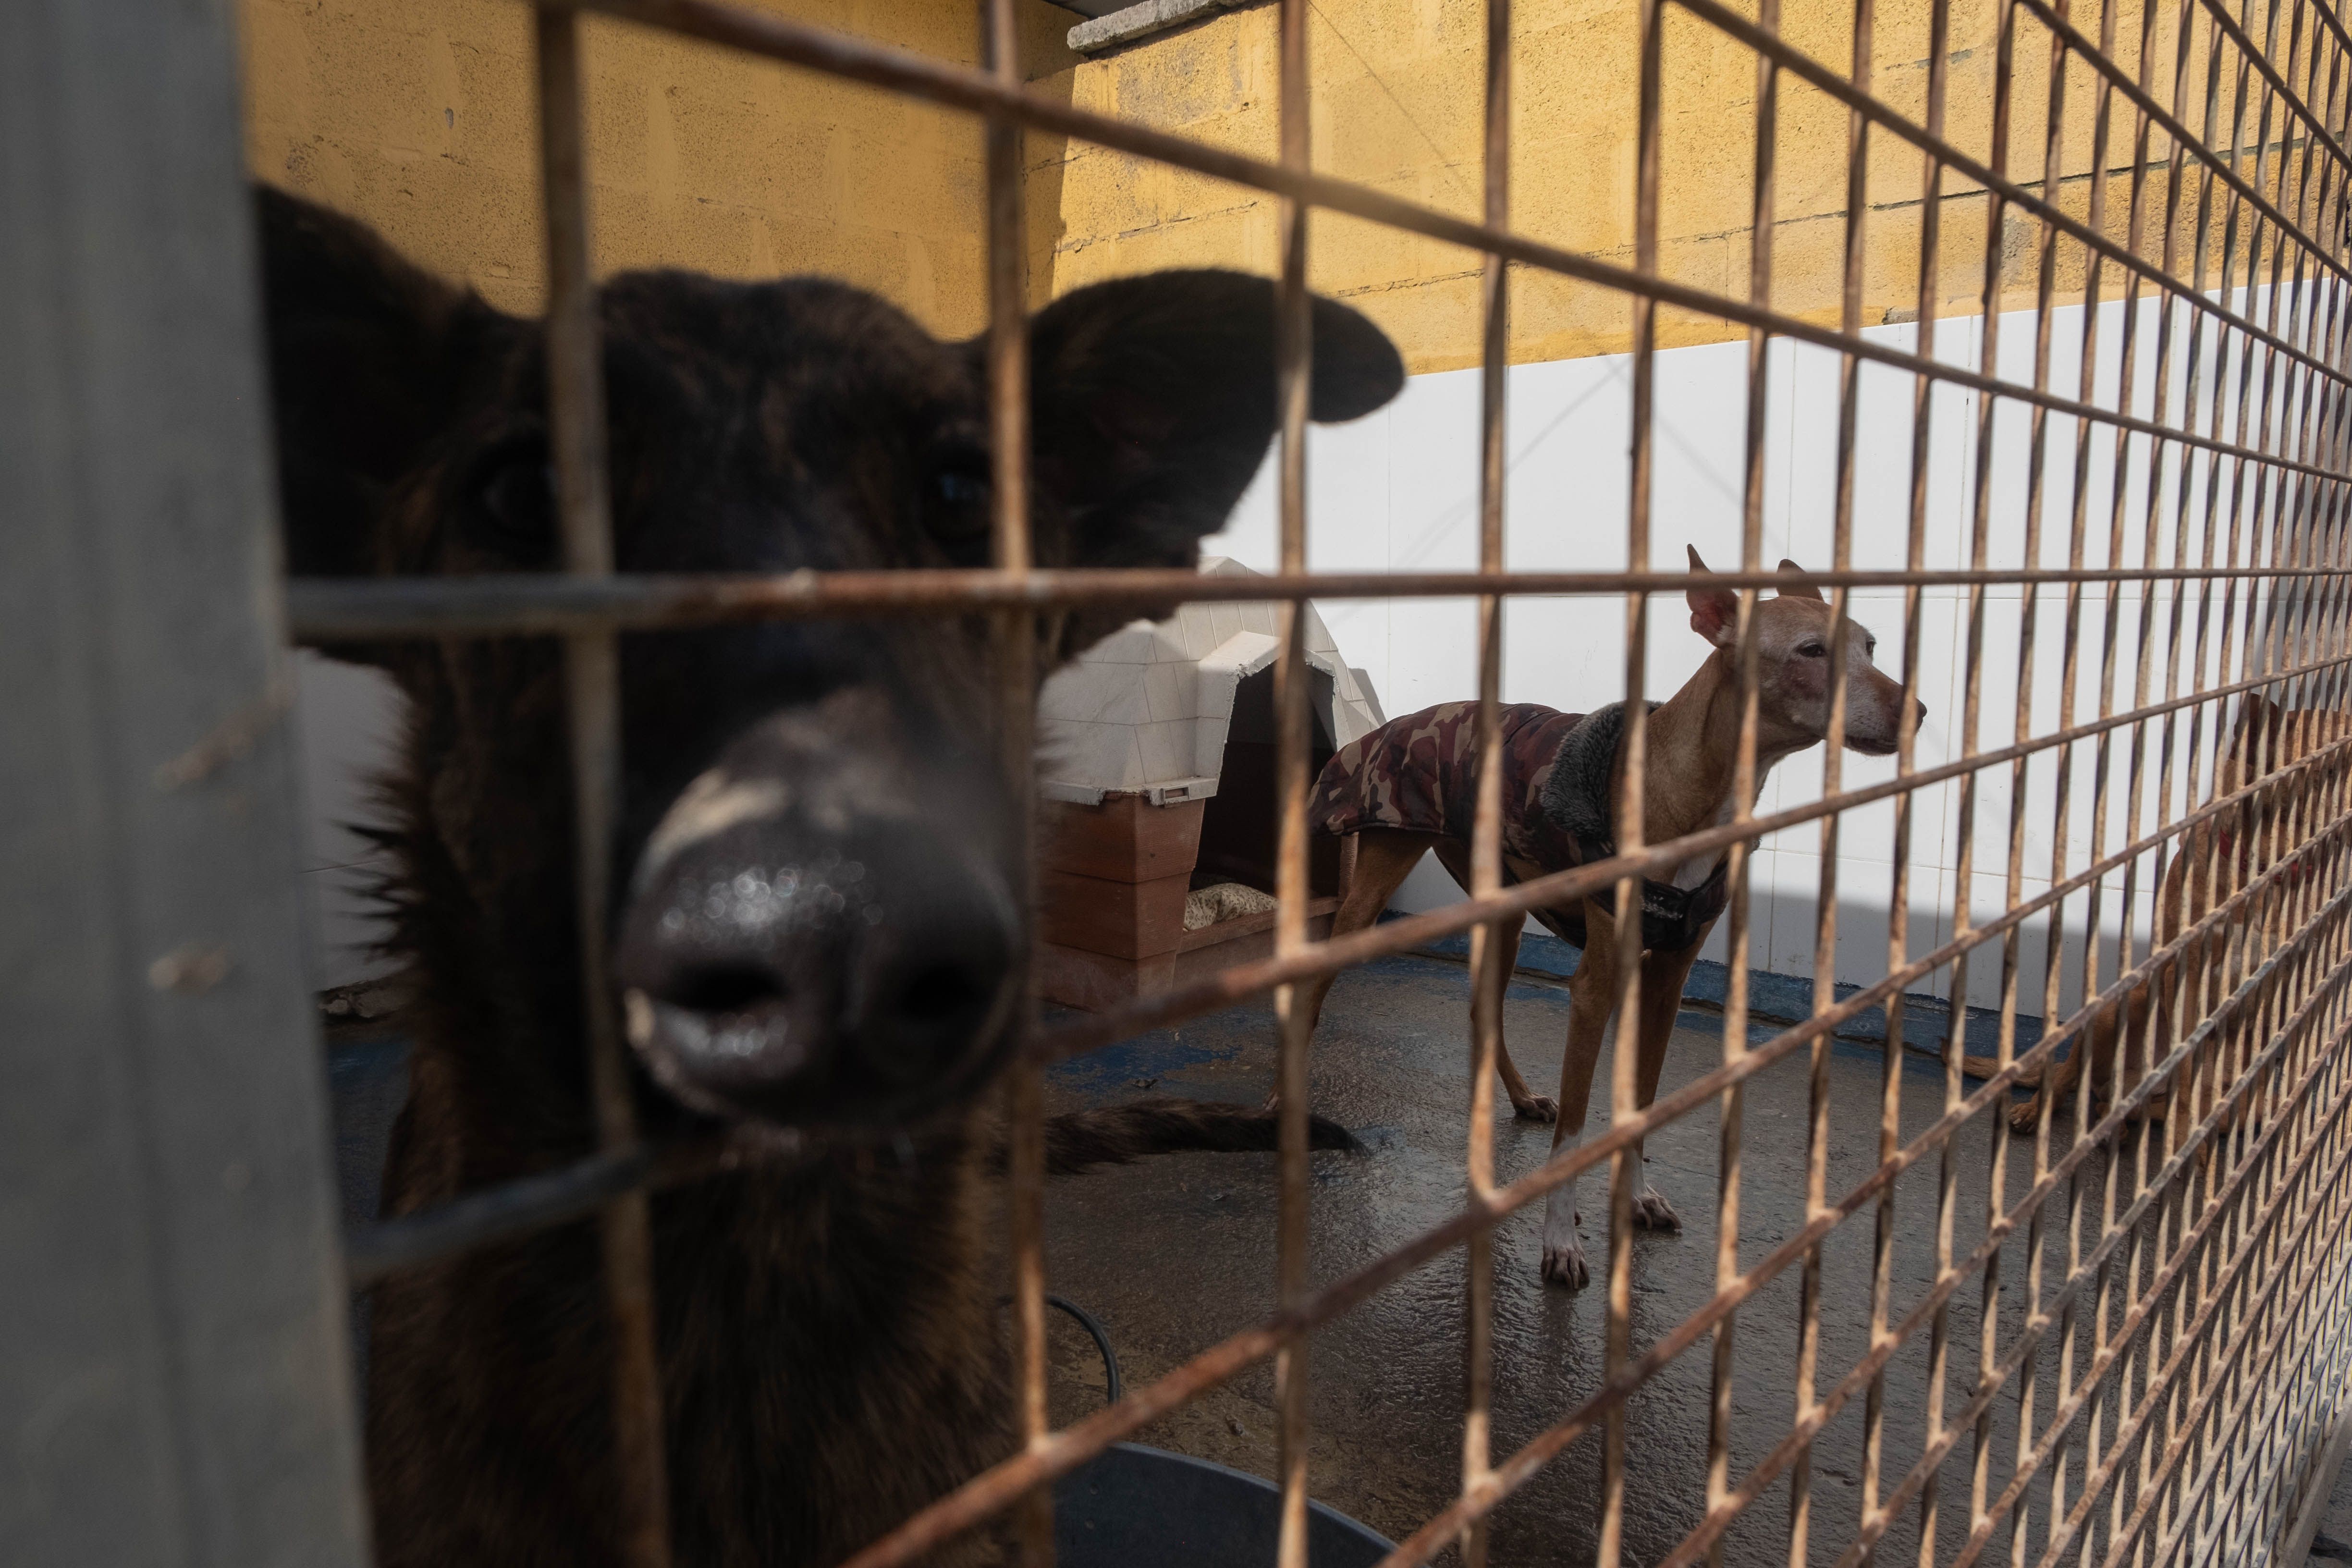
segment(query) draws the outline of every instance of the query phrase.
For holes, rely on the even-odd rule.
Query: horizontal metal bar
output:
[[[1702,854],[1995,766],[2251,689],[2352,664],[2352,655],[2344,655],[2133,710],[1991,752],[1981,752],[1765,816],[1708,828],[1633,853],[1517,883],[1491,897],[1472,899],[1315,943],[1297,953],[1236,965],[1200,982],[1059,1025],[1040,1037],[1039,1049],[1054,1059],[1078,1055],[1151,1028],[1171,1025],[1263,995],[1276,985],[1315,977],[1461,933],[1473,926],[1586,896],[1627,877],[1669,869]],[[2111,868],[2243,796],[2244,792],[2200,808],[2099,864]],[[2338,750],[2335,746],[2285,766],[2249,788],[2260,790]],[[2024,909],[2037,909],[2063,889],[2086,885],[2079,878],[2055,887]],[[2014,910],[1979,931],[1995,931],[2020,911]]]
[[[503,1183],[415,1214],[355,1227],[346,1233],[343,1247],[347,1280],[352,1289],[371,1286],[393,1272],[590,1215],[604,1203],[639,1187],[663,1188],[713,1173],[726,1163],[722,1142],[709,1139],[655,1152],[644,1145],[596,1154],[562,1168]]]
[[[507,1239],[590,1215],[604,1202],[642,1185],[652,1169],[651,1156],[641,1147],[594,1155],[558,1170],[504,1183],[412,1215],[359,1226],[345,1234],[344,1253],[347,1279],[353,1289],[363,1288],[399,1269],[442,1258],[486,1244]]]
[[[544,6],[591,11],[710,41],[978,114],[992,114],[1451,244],[1661,303],[1821,346],[1903,371],[2123,429],[2323,479],[2341,477],[2298,462],[2237,451],[2220,440],[2167,429],[2128,415],[1921,356],[1792,315],[1528,238],[1511,230],[1458,217],[1366,185],[1271,163],[1075,107],[980,72],[778,16],[703,0],[539,0]],[[1739,20],[1707,0],[1681,0],[1687,6],[1707,5],[1709,16]],[[2039,200],[2021,192],[2014,201],[2042,210]],[[2343,372],[2321,365],[2321,373],[2345,383]]]
[[[1050,1031],[1035,1047],[1045,1060],[1066,1058],[1154,1027],[1260,995],[1287,979],[1309,977],[1405,951],[1481,922],[1565,898],[1558,887],[1593,890],[1633,872],[1674,865],[1712,847],[1730,831],[1720,827],[1571,871],[1310,946],[1301,957],[1234,967],[1212,981]],[[370,1284],[388,1272],[578,1216],[639,1182],[663,1186],[707,1173],[731,1158],[723,1143],[685,1144],[626,1178],[607,1167],[614,1156],[596,1156],[565,1169],[471,1194],[424,1213],[355,1229],[345,1243],[352,1285]],[[2352,751],[2350,739],[2294,761],[2129,845],[1751,1052],[1741,1079],[1786,1050],[1835,1027],[1900,990],[2157,847],[2276,788],[2287,779]],[[1742,825],[1732,837],[1768,833],[2021,755],[2258,687],[2352,664],[2348,654],[2079,726],[2076,730],[1893,781]],[[2011,1065],[2013,1076],[2065,1041],[2097,1007],[2087,1005]],[[2176,942],[2176,948],[2263,885],[2257,880]],[[2168,947],[2115,984],[2123,985],[2173,951]]]
[[[735,1157],[722,1140],[708,1140],[650,1154],[643,1147],[615,1154],[598,1154],[562,1169],[499,1184],[417,1214],[354,1228],[346,1235],[345,1254],[349,1282],[355,1289],[373,1283],[390,1273],[583,1216],[609,1199],[641,1184],[659,1188],[688,1182],[729,1166]],[[1826,1014],[1756,1049],[1742,1078],[1790,1049],[1885,999],[1883,994],[1948,962],[1957,951],[1991,942],[2014,923],[2064,898],[2166,837],[2178,836],[2274,786],[2284,772],[2215,802],[2127,847],[2028,904],[2021,905]],[[2030,1069],[2143,976],[2260,889],[2275,870],[2235,895],[2169,946],[2152,954],[2015,1061],[2006,1075],[1979,1093],[1979,1099]],[[2329,752],[2302,760],[2296,766],[2317,765]],[[790,1157],[799,1147],[762,1152]],[[1876,1189],[1867,1183],[1855,1201]]]
[[[595,631],[640,631],[801,617],[887,616],[1013,608],[1130,606],[1329,599],[1577,595],[1634,593],[1682,594],[1695,587],[1800,589],[1833,587],[2050,586],[2073,584],[2339,578],[2352,576],[2352,567],[2178,567],[1688,573],[1684,571],[1339,573],[1215,577],[1174,569],[997,571],[991,569],[726,574],[643,574],[589,580],[562,574],[520,574],[441,578],[295,578],[287,586],[289,631],[298,643],[329,643],[413,637],[572,635]]]

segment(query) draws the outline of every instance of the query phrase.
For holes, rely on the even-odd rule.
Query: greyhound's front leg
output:
[[[1617,993],[1614,944],[1605,919],[1588,902],[1588,944],[1577,972],[1570,981],[1570,1012],[1552,1152],[1555,1160],[1574,1150],[1584,1129],[1597,1063],[1615,1035]],[[1544,1222],[1541,1279],[1576,1290],[1589,1282],[1589,1273],[1578,1231],[1580,1176],[1553,1188],[1548,1198]]]
[[[1548,1197],[1543,1231],[1541,1279],[1573,1289],[1582,1289],[1590,1279],[1579,1230],[1580,1174],[1553,1188]],[[1559,1159],[1577,1148],[1584,1126],[1594,1061],[1612,1045],[1618,1026],[1613,1016],[1608,1018],[1597,1035],[1578,1082],[1576,1034],[1580,1021],[1572,1005],[1570,1042],[1560,1096],[1562,1110],[1555,1127],[1552,1158]]]
[[[1690,971],[1712,925],[1711,921],[1692,943],[1678,952],[1649,952],[1643,958],[1636,1067],[1637,1104],[1644,1112],[1654,1103],[1665,1058]],[[1640,1187],[1630,1205],[1633,1223],[1642,1229],[1679,1232],[1682,1224],[1667,1199],[1651,1184],[1637,1144],[1635,1163],[1643,1172]]]

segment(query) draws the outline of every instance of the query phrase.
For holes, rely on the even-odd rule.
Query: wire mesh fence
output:
[[[596,1209],[621,1353],[612,1373],[631,1561],[669,1561],[645,1192],[698,1173],[692,1153],[648,1154],[633,1125],[604,931],[617,763],[616,636],[734,619],[988,614],[997,618],[1002,754],[1024,780],[1034,751],[1034,617],[1065,606],[1263,597],[1287,606],[1276,671],[1279,914],[1273,956],[1098,1015],[1034,1026],[1013,1069],[1011,1183],[1022,1447],[858,1553],[855,1568],[901,1563],[1008,1510],[1030,1563],[1051,1555],[1048,1482],[1255,1363],[1272,1361],[1281,1409],[1282,1564],[1305,1563],[1311,1332],[1458,1247],[1466,1259],[1460,1491],[1387,1560],[1486,1562],[1488,1516],[1572,1445],[1598,1445],[1597,1558],[1616,1563],[1643,1457],[1628,1410],[1670,1366],[1706,1360],[1706,1486],[1665,1564],[1783,1552],[1789,1561],[2255,1563],[2276,1555],[2346,1401],[2351,815],[2346,523],[2350,34],[2319,0],[2103,0],[2095,17],[2061,0],[2000,0],[1970,43],[1993,53],[1983,125],[1951,129],[1952,0],[1885,17],[1853,0],[1847,61],[1821,60],[1784,38],[1779,1],[1641,0],[1630,261],[1552,245],[1511,226],[1512,20],[1509,0],[1487,0],[1482,210],[1471,220],[1316,171],[1308,139],[1307,0],[1280,0],[1279,155],[1265,161],[1049,100],[1023,87],[1010,0],[982,0],[985,68],[948,66],[708,0],[595,0],[536,11],[549,252],[551,423],[568,574],[452,583],[295,581],[291,629],[311,641],[526,633],[566,639],[598,1158],[571,1171],[360,1232],[350,1249],[354,1281]],[[985,117],[995,556],[980,571],[672,580],[613,574],[582,134],[580,30],[590,12],[698,37]],[[1262,579],[1039,569],[1028,543],[1023,132],[1058,133],[1278,197],[1279,573]],[[1045,1397],[1043,1075],[1049,1062],[1271,993],[1281,1032],[1277,1310],[1076,1425],[1052,1429]],[[1318,211],[1391,226],[1484,257],[1479,556],[1475,573],[1309,574],[1307,560],[1309,220]],[[1307,599],[1470,597],[1477,614],[1479,784],[1465,902],[1310,942]],[[1465,931],[1472,940],[1464,1206],[1458,1215],[1319,1285],[1307,1270],[1309,990],[1319,977]],[[1720,1065],[1663,1090],[1616,1049],[1604,1127],[1508,1183],[1496,1171],[1493,1089],[1510,950],[1528,911],[1580,906],[1622,1017],[1642,1013],[1643,880],[1720,859],[1729,880]],[[1737,759],[1728,817],[1651,842],[1648,626],[1653,599],[1693,580],[1652,568],[1660,336],[1687,320],[1747,331],[1742,559],[1708,585],[1736,594]],[[1540,274],[1622,300],[1632,326],[1628,510],[1573,524],[1622,541],[1626,571],[1513,573],[1505,550],[1507,366],[1513,287]],[[1505,606],[1513,595],[1580,595],[1622,608],[1624,710],[1609,857],[1531,877],[1506,863],[1500,755]],[[1509,1453],[1492,1429],[1495,1228],[1606,1166],[1605,1358],[1599,1387]],[[1820,797],[1760,815],[1759,607],[1766,589],[1827,595],[1831,670],[1847,669],[1857,590],[1900,592],[1903,692],[1891,777],[1847,785],[1848,684],[1831,681]],[[1661,267],[1660,212],[1679,174],[1665,147],[1667,50],[1729,45],[1753,58],[1755,128],[1745,289],[1707,289]],[[1634,1312],[1634,1201],[1643,1135],[1689,1119],[1717,1129],[1715,1293],[1668,1324]],[[1835,356],[1836,418],[1829,570],[1772,570],[1764,560],[1772,355],[1790,342]],[[1751,851],[1767,834],[1818,835],[1811,1018],[1771,1030],[1750,1012]],[[1742,1233],[1743,1087],[1781,1063],[1809,1075],[1801,1226],[1768,1240]],[[1776,190],[1844,174],[1835,309],[1775,305]],[[1919,757],[1921,616],[1938,593],[1958,618],[1964,686],[1947,761]],[[1918,800],[1940,790],[1958,861],[1927,947],[1910,931]],[[1885,1016],[1877,1114],[1831,1110],[1832,1040],[1874,1009]],[[1797,92],[1843,110],[1844,167],[1784,164],[1779,117]],[[1839,991],[1841,897],[1886,910],[1882,977]],[[1858,1407],[1862,1467],[1853,1507],[1815,1496],[1815,1440]],[[1742,1354],[1742,1315],[1785,1309],[1775,1281],[1795,1282],[1793,1353]],[[1925,59],[1916,116],[1874,88],[1896,44]],[[1832,1290],[1823,1258],[1867,1219],[1864,1294]],[[1856,475],[1899,473],[1908,511],[1860,517]],[[1873,807],[1892,816],[1883,856],[1842,855],[1850,823]],[[1738,1399],[1786,1403],[1760,1445],[1734,1418]],[[1990,990],[1990,1050],[1970,1061],[1967,999]],[[1962,546],[1936,537],[1943,488],[1965,496]],[[1906,1082],[1905,1051],[1925,1033],[1940,1083]],[[1911,305],[1864,320],[1895,279]],[[1864,405],[1903,406],[1894,440]]]

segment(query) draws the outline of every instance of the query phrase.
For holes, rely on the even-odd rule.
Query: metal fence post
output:
[[[227,6],[19,0],[0,25],[0,1560],[14,1564],[342,1568],[368,1555],[328,1152],[323,1068],[300,953],[295,803],[250,211],[243,176]]]

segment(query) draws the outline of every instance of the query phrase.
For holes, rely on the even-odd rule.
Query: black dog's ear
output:
[[[268,186],[256,186],[272,399],[288,570],[294,574],[363,575],[384,568],[384,498],[457,416],[465,389],[494,342],[520,324],[401,258],[365,226]]]
[[[1205,268],[1153,273],[1094,285],[1065,296],[1037,315],[1032,329],[1034,435],[1040,510],[1060,526],[1040,530],[1041,563],[1091,567],[1192,566],[1200,537],[1219,531],[1255,472],[1276,431],[1276,286],[1269,279]],[[1371,321],[1346,306],[1318,297],[1313,302],[1311,416],[1325,423],[1353,419],[1382,406],[1402,387],[1404,369],[1395,348]]]

